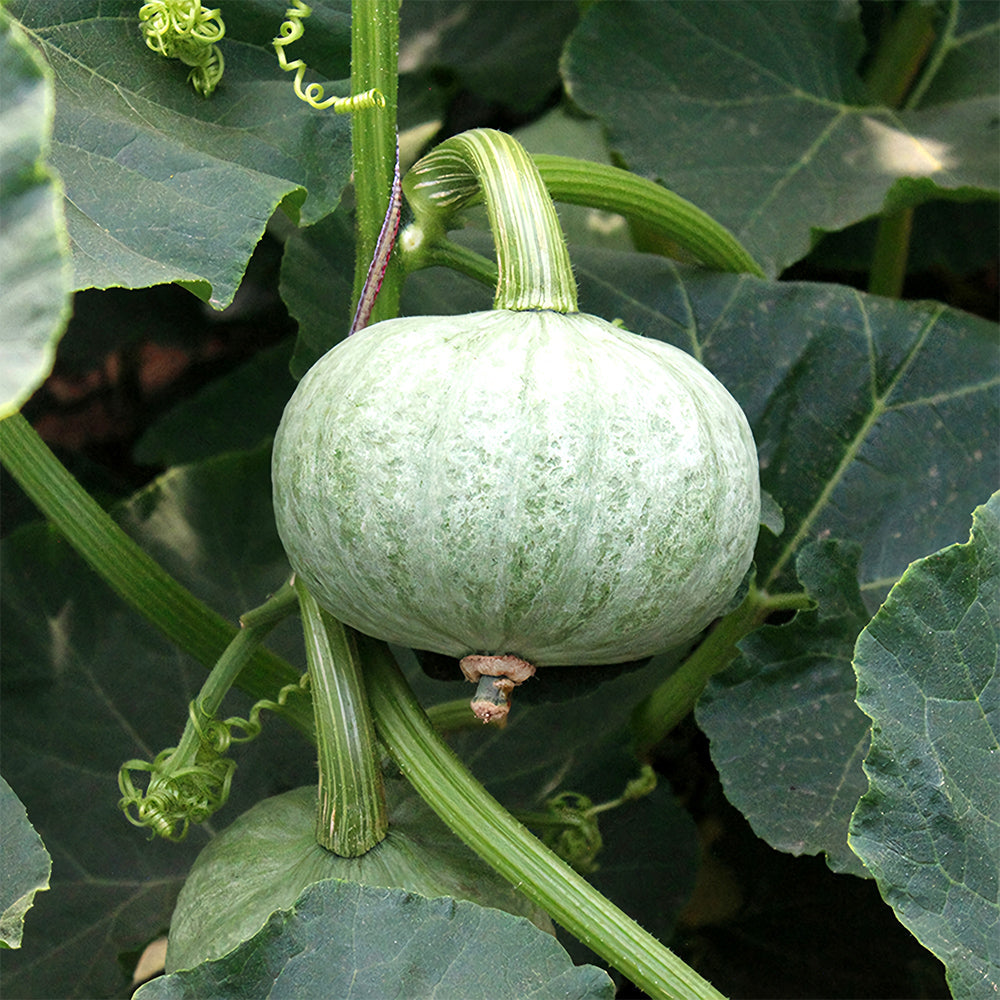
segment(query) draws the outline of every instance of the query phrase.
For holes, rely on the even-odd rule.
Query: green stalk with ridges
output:
[[[359,635],[359,646],[369,684],[372,710],[379,736],[402,772],[428,804],[467,845],[593,951],[653,997],[680,1000],[721,1000],[721,993],[595,889],[516,820],[481,785],[435,732],[384,644]]]
[[[520,144],[510,136],[493,129],[477,129],[449,138],[414,165],[403,182],[404,191],[417,219],[417,231],[432,242],[443,235],[454,212],[480,198],[485,201],[490,227],[497,245],[498,277],[494,308],[512,310],[548,309],[563,313],[577,312],[577,292],[565,240],[555,209],[534,163]]]
[[[320,845],[342,857],[359,857],[386,838],[388,821],[378,748],[353,634],[340,623],[322,611],[302,580],[296,579],[295,588],[301,610],[318,748],[319,804],[317,819],[317,840]]]
[[[387,210],[396,162],[396,124],[398,85],[397,66],[399,39],[399,0],[352,0],[351,10],[352,22],[351,93],[360,94],[374,88],[386,99],[384,107],[357,110],[351,114],[357,235],[357,243],[352,310],[359,300]],[[371,323],[397,316],[404,270],[395,254],[389,260],[370,318]]]
[[[557,155],[533,155],[533,160],[551,196],[555,201],[592,207],[634,219],[668,239],[704,265],[719,271],[749,274],[763,278],[764,272],[753,258],[728,230],[695,205],[666,188],[621,168]]]

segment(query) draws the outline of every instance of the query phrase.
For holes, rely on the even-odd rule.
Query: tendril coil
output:
[[[189,704],[189,725],[198,738],[194,753],[182,755],[178,747],[164,748],[151,762],[138,759],[127,760],[119,769],[118,782],[122,796],[118,805],[132,825],[149,828],[152,835],[176,842],[184,839],[191,825],[206,822],[228,799],[237,764],[223,755],[232,744],[248,742],[256,737],[262,729],[260,718],[262,711],[280,711],[292,694],[302,692],[308,685],[308,675],[304,674],[300,680],[281,687],[276,700],[260,699],[252,707],[247,719],[236,716],[221,720],[210,717],[196,699]],[[136,784],[132,774],[149,774],[145,789]]]
[[[215,89],[224,73],[224,59],[218,44],[226,32],[218,9],[208,9],[196,0],[148,0],[139,10],[140,25],[147,45],[151,50],[167,58],[176,58],[192,69],[187,78],[197,92],[208,97]]]
[[[349,97],[332,97],[324,99],[324,89],[321,84],[311,83],[304,88],[302,86],[307,67],[302,59],[289,61],[283,49],[303,36],[304,30],[302,20],[310,16],[312,9],[300,0],[294,0],[294,6],[287,8],[285,12],[286,20],[280,25],[279,36],[272,40],[281,68],[286,71],[295,71],[294,91],[301,100],[318,110],[332,108],[335,113],[346,113],[369,108],[385,108],[385,96],[375,88]]]
[[[573,792],[565,792],[545,801],[546,809],[549,819],[542,832],[541,840],[580,874],[591,874],[599,868],[596,859],[604,844],[599,829],[592,801],[584,795]]]

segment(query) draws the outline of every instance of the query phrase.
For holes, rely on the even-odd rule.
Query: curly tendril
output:
[[[217,44],[225,35],[225,27],[220,16],[220,10],[206,8],[195,0],[151,0],[142,5],[139,11],[140,24],[147,46],[152,50],[167,58],[176,58],[192,69],[187,78],[196,91],[204,96],[209,96],[220,82],[224,69],[224,58]]]
[[[385,108],[385,97],[377,88],[347,98],[333,97],[324,99],[324,87],[317,83],[311,83],[303,89],[302,82],[308,67],[302,59],[288,60],[284,49],[303,35],[302,19],[310,16],[312,9],[300,0],[294,0],[294,5],[285,10],[286,20],[281,24],[278,37],[272,39],[281,69],[288,71],[295,70],[294,91],[299,98],[318,110],[332,108],[335,113],[346,113],[369,108]]]
[[[656,772],[648,765],[643,765],[639,775],[628,782],[620,797],[595,805],[587,796],[571,791],[561,793],[546,800],[544,804],[545,811],[537,813],[521,813],[517,816],[524,824],[537,830],[543,842],[582,875],[591,874],[600,868],[596,860],[603,846],[597,818],[599,814],[649,795],[657,786]]]
[[[150,762],[137,759],[126,761],[119,770],[118,783],[122,796],[118,805],[132,825],[151,829],[152,835],[173,841],[183,841],[191,825],[206,822],[228,799],[237,764],[224,755],[232,744],[249,742],[262,732],[261,713],[266,710],[277,711],[284,707],[289,696],[307,688],[308,675],[304,674],[299,681],[285,685],[280,691],[276,700],[261,699],[253,705],[247,719],[236,716],[221,720],[208,716],[198,700],[190,702],[188,726],[179,746],[164,749]],[[133,774],[146,773],[150,776],[144,791],[133,779]],[[192,741],[186,738],[189,732],[195,737]]]

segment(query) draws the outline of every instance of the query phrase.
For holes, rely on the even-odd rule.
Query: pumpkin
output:
[[[388,642],[468,660],[467,676],[509,673],[518,681],[535,667],[615,663],[647,657],[688,641],[726,610],[750,566],[758,530],[760,498],[756,450],[746,417],[724,387],[693,356],[662,342],[635,335],[597,317],[575,312],[497,309],[465,315],[399,318],[374,324],[335,346],[305,375],[285,409],[274,443],[272,475],[276,525],[292,566],[326,610],[355,629]]]

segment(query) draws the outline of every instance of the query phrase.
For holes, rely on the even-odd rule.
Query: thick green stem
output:
[[[676,244],[687,255],[716,270],[765,276],[760,266],[731,233],[702,210],[661,185],[616,167],[556,155],[534,155],[533,159],[551,196],[555,201],[588,206],[622,215],[631,220],[635,220]]]
[[[865,74],[865,80],[874,101],[895,108],[909,103],[908,95],[915,96],[915,84],[921,71],[926,65],[936,38],[935,24],[939,15],[936,5],[925,3],[920,0],[909,0],[892,20],[879,42],[877,50]],[[897,298],[902,295],[907,267],[914,212],[912,207],[883,212],[879,222],[868,285],[868,292]],[[927,83],[926,74],[921,84]]]
[[[737,643],[760,625],[775,611],[806,609],[812,604],[806,594],[790,594],[771,597],[752,587],[746,599],[730,614],[721,619],[674,673],[637,706],[631,721],[637,756],[644,757],[691,712],[711,676],[726,667],[737,655]]]
[[[914,215],[914,209],[910,207],[892,211],[883,212],[878,222],[875,245],[869,272],[868,289],[869,293],[895,298],[901,298],[904,287]]]
[[[364,854],[386,837],[388,822],[378,747],[361,672],[357,649],[352,636],[343,625],[323,612],[302,581],[296,578],[295,589],[300,603],[314,713],[318,753],[319,787],[319,809],[317,819],[317,841],[325,848],[343,857],[356,857]]]
[[[399,33],[398,20],[399,0],[352,0],[352,40],[351,93],[358,94],[375,88],[385,97],[385,107],[359,110],[352,113],[352,146],[356,208],[357,244],[352,312],[361,295],[389,202],[396,161],[397,72]],[[369,322],[396,317],[404,273],[397,256],[390,258]]]
[[[379,735],[398,766],[416,790],[453,831],[480,856],[576,937],[654,998],[683,998],[687,1000],[720,1000],[721,996],[712,986],[595,889],[511,816],[479,783],[435,732],[384,644],[359,636],[359,645],[369,683],[371,705]]]
[[[494,308],[517,310],[548,309],[566,313],[577,311],[576,287],[565,239],[552,201],[535,165],[521,145],[510,136],[492,129],[475,129],[448,139],[415,164],[404,179],[404,190],[418,221],[410,236],[433,243],[443,235],[456,211],[480,198],[484,199],[497,251],[498,279]]]
[[[117,525],[111,516],[93,500],[42,441],[21,414],[14,414],[0,422],[0,459],[22,489],[96,573],[102,577],[116,593],[162,631],[172,641],[207,667],[213,666],[237,634],[237,628],[209,608],[173,578]],[[256,698],[271,697],[284,685],[296,681],[299,676],[290,665],[263,647],[256,648],[239,678],[239,686]],[[298,700],[284,709],[284,715],[304,732],[311,733],[312,719],[307,707]]]

